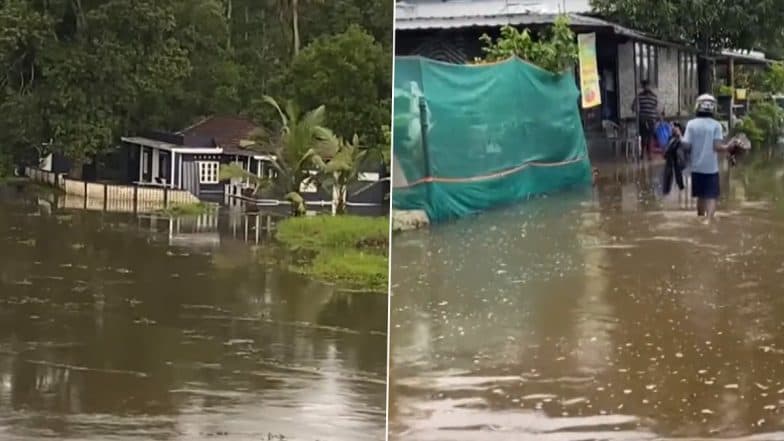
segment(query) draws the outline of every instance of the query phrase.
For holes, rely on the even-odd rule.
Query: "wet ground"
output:
[[[274,262],[286,258],[270,243],[269,232],[274,218],[219,215],[206,215],[194,220],[177,222],[164,218],[53,209],[44,197],[40,202],[9,187],[0,188],[0,439],[14,441],[49,439],[68,440],[231,440],[376,441],[384,438],[387,297],[364,293],[346,293],[281,270]]]
[[[758,165],[723,174],[724,195],[715,225],[705,226],[694,215],[694,201],[677,191],[665,198],[660,193],[659,167],[604,166],[593,194],[550,197],[419,232],[398,235],[393,242],[392,355],[390,421],[392,441],[545,440],[553,441],[703,439],[784,440],[784,169]]]

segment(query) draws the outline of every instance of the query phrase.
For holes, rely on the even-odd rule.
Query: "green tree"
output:
[[[391,54],[369,34],[358,26],[352,25],[344,33],[320,37],[303,49],[293,62],[288,75],[287,87],[296,101],[306,107],[313,107],[323,104],[330,110],[325,123],[339,136],[347,139],[358,133],[365,135],[361,141],[366,145],[377,145],[383,142],[383,126],[390,123],[391,65]]]
[[[254,117],[261,125],[278,118],[273,107],[257,105],[263,95],[290,96],[310,109],[325,104],[330,110],[324,125],[339,128],[345,138],[356,132],[366,134],[363,145],[383,142],[382,125],[388,124],[391,69],[392,4],[390,0],[297,0],[44,0],[0,0],[0,111],[1,155],[4,163],[33,162],[42,146],[66,154],[78,164],[115,152],[120,136],[148,129],[178,130],[202,117],[217,114],[242,114]],[[343,40],[342,53],[332,46],[333,61],[308,48],[330,40],[334,47]],[[360,74],[360,84],[365,90],[356,99],[353,84],[344,76]],[[314,70],[306,66],[308,57],[320,63]],[[295,59],[306,58],[296,62],[291,56],[299,46],[305,47]],[[328,74],[312,85],[313,74]],[[346,43],[347,34],[356,41]],[[295,21],[299,36],[294,38]],[[368,84],[378,84],[375,92]]]
[[[180,126],[189,123],[194,116],[200,117],[215,114],[235,114],[242,109],[242,100],[240,96],[241,68],[234,55],[232,44],[231,17],[233,6],[232,0],[180,0],[175,6],[175,15],[177,19],[178,39],[182,47],[187,53],[192,68],[189,76],[175,86],[172,95],[176,96],[168,105],[172,110],[177,109],[180,115],[186,115],[185,120],[174,122]]]
[[[784,34],[784,29],[780,25],[784,19],[784,10],[778,0],[746,0],[742,1],[724,0],[707,1],[701,0],[591,0],[592,9],[601,15],[626,25],[652,34],[668,41],[678,41],[697,46],[703,53],[730,48],[740,48],[747,49],[780,43]]]
[[[392,28],[394,6],[392,0],[331,0],[312,3],[302,14],[303,31],[302,36],[303,44],[306,45],[320,36],[338,34],[344,32],[352,25],[359,25],[370,34],[387,49],[391,51],[393,33]]]
[[[55,147],[78,163],[111,148],[114,141],[126,131],[165,124],[166,112],[148,112],[155,105],[165,105],[178,83],[189,75],[191,66],[186,52],[176,39],[176,22],[171,8],[163,2],[111,0],[86,13],[83,27],[75,44],[67,43],[58,45],[42,55],[46,83],[41,90],[45,115]]]
[[[282,14],[286,13],[289,15],[291,26],[293,57],[297,56],[301,48],[300,19],[302,12],[301,8],[310,6],[313,3],[323,3],[325,0],[278,0],[279,7]]]

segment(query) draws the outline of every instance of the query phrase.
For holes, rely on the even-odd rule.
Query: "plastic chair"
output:
[[[612,121],[608,120],[602,120],[602,126],[605,136],[609,142],[612,149],[614,155],[617,156],[620,150],[623,146],[624,141],[623,136],[623,131],[620,125]]]

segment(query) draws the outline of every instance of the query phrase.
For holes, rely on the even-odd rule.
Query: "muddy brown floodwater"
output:
[[[390,409],[391,441],[532,440],[556,441],[686,439],[784,440],[784,169],[760,166],[739,168],[723,178],[725,196],[717,224],[708,228],[693,215],[694,201],[676,192],[663,199],[657,192],[659,167],[605,167],[592,194],[551,197],[395,238],[392,254],[391,402]]]
[[[268,235],[255,227],[272,224],[271,219],[248,222],[246,216],[204,216],[188,223],[118,214],[52,210],[45,198],[38,200],[9,186],[0,188],[0,437],[3,441],[62,440],[228,440],[377,441],[383,439],[385,422],[386,334],[387,296],[362,293],[345,293],[291,274],[268,262],[276,258]]]

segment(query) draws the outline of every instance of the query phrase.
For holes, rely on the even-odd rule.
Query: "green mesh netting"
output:
[[[578,105],[579,93],[572,73],[554,75],[516,58],[495,64],[478,66],[448,64],[419,57],[397,57],[395,61],[394,98],[394,122],[393,207],[404,210],[424,209],[434,223],[460,217],[541,194],[590,184],[591,172]]]

